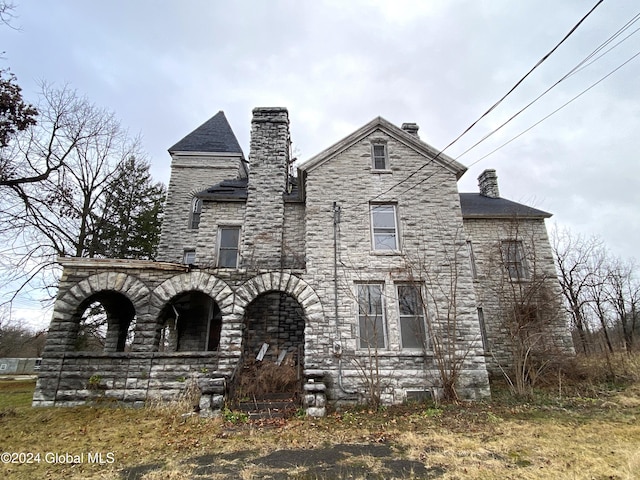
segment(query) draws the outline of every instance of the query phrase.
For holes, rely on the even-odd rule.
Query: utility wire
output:
[[[595,10],[605,0],[599,0],[570,30],[551,50],[547,53],[505,94],[484,113],[451,142],[443,149],[439,151],[436,155],[406,177],[393,185],[383,192],[373,197],[374,200],[388,193],[409,180],[425,168],[431,163],[437,159],[447,150],[461,139],[465,135],[480,121],[485,117],[499,105],[524,82],[526,78],[552,55],[576,30]]]
[[[627,36],[587,64],[586,62],[605,46],[609,44],[614,39],[620,35],[621,31],[625,30],[640,19],[640,13],[639,13],[619,31],[604,42],[568,72],[539,95],[519,110],[495,129],[485,135],[478,141],[456,157],[457,160],[475,148],[481,143],[496,133],[516,118],[531,106],[543,97],[559,84],[598,60],[618,46],[640,30],[640,28],[635,30]]]
[[[603,81],[617,71],[637,57],[640,56],[640,51],[639,51],[620,65],[574,97],[555,110],[538,121],[517,135],[490,152],[471,163],[469,167],[474,165],[506,146],[538,125],[558,112],[583,95]]]

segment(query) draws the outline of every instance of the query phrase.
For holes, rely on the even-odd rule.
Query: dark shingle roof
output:
[[[548,218],[552,216],[550,213],[502,198],[492,198],[484,196],[478,193],[459,193],[463,218],[490,218],[511,217],[515,216],[519,217]]]
[[[247,199],[247,194],[248,178],[243,178],[241,179],[225,180],[202,191],[196,194],[197,197],[208,200],[221,201],[243,201]]]
[[[248,178],[241,179],[225,180],[202,191],[197,193],[196,197],[211,201],[245,201],[247,197]],[[291,192],[284,195],[285,201],[291,202],[295,202],[299,201],[298,179],[295,177],[289,177],[291,188]]]
[[[170,148],[168,152],[204,152],[227,153],[243,153],[223,111],[220,111],[215,115],[182,139]]]

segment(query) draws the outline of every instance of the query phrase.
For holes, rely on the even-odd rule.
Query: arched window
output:
[[[198,229],[202,210],[202,200],[194,197],[191,204],[191,210],[189,222],[189,228],[194,229]]]

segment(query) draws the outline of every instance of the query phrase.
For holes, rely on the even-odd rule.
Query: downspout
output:
[[[355,394],[358,392],[345,389],[343,384],[342,367],[342,352],[341,337],[338,322],[339,315],[338,310],[339,309],[338,294],[338,230],[340,222],[340,215],[341,209],[337,202],[333,202],[333,208],[334,258],[334,318],[336,329],[336,339],[333,347],[334,351],[334,355],[338,360],[338,383],[340,390],[344,393],[350,395]]]

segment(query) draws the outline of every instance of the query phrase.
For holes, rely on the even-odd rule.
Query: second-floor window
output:
[[[202,200],[198,198],[193,198],[191,204],[191,209],[189,221],[189,228],[194,229],[198,229],[199,227],[200,220],[202,209]]]
[[[529,276],[524,249],[522,242],[517,240],[502,241],[502,255],[505,268],[511,280],[527,280]]]
[[[478,274],[477,271],[476,259],[473,247],[472,241],[468,240],[466,242],[469,256],[470,260],[470,264],[472,276],[473,279],[477,279]]]
[[[371,208],[372,238],[373,250],[378,251],[395,251],[399,250],[399,245],[397,232],[396,209],[396,205],[389,205],[373,204]]]
[[[237,268],[238,264],[239,243],[240,237],[240,227],[220,227],[218,233],[218,267],[223,268]]]

